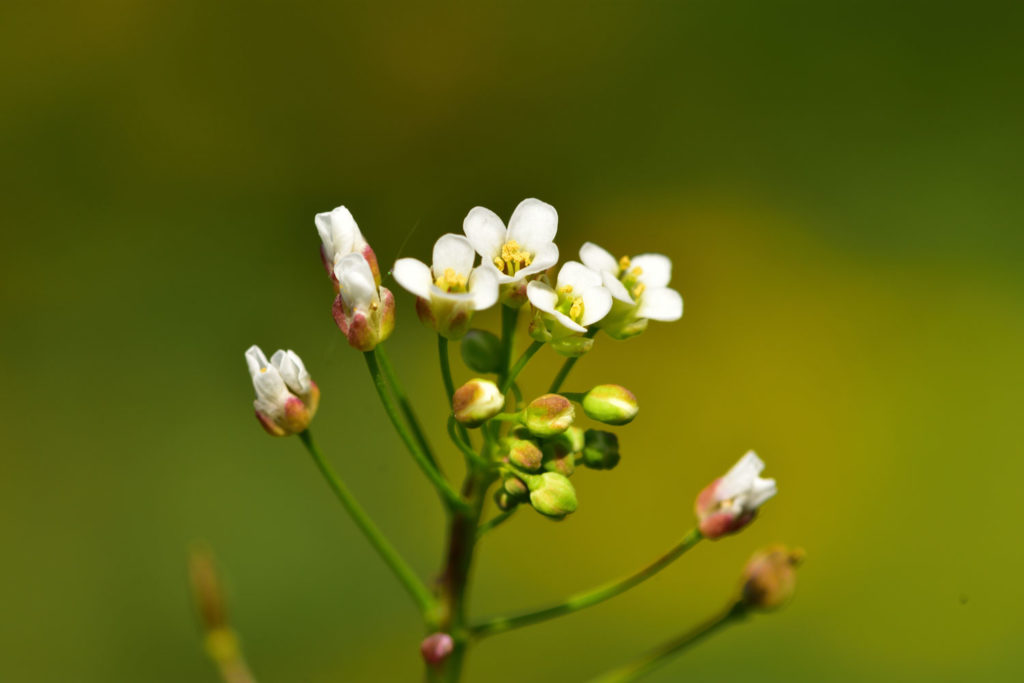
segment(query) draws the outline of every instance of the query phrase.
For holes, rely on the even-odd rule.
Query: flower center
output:
[[[533,260],[533,254],[522,250],[519,244],[515,240],[511,240],[502,245],[500,257],[496,257],[492,260],[496,268],[506,275],[513,276],[520,270],[531,264]]]
[[[452,293],[463,293],[467,291],[467,281],[466,277],[458,273],[451,268],[446,268],[441,276],[436,279],[434,284],[440,289],[445,292]]]
[[[631,267],[631,259],[627,256],[623,256],[619,261],[619,279],[630,293],[635,301],[642,295],[646,288],[644,283],[640,279],[644,270],[640,267]]]
[[[573,296],[573,287],[570,285],[565,285],[557,289],[558,301],[556,305],[556,310],[566,315],[572,320],[577,323],[581,321],[584,311],[584,303],[582,297],[577,296]]]

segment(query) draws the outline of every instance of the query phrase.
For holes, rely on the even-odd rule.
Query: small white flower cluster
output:
[[[507,227],[495,213],[483,207],[474,207],[462,223],[465,235],[445,234],[435,243],[431,266],[410,257],[397,260],[392,271],[398,283],[417,297],[417,310],[422,320],[447,338],[458,339],[467,332],[473,314],[500,302],[514,308],[529,302],[535,312],[531,332],[535,339],[551,343],[556,350],[571,357],[590,349],[592,333],[598,327],[619,340],[643,332],[648,320],[674,321],[682,317],[683,303],[680,294],[668,287],[672,264],[665,255],[649,254],[618,259],[589,241],[580,249],[580,261],[566,261],[551,284],[549,271],[558,263],[559,250],[555,242],[559,217],[553,206],[534,198],[522,201],[514,210]],[[340,246],[355,251],[363,242],[352,222],[353,235],[324,241],[325,254]],[[480,264],[474,266],[476,254],[482,258]]]

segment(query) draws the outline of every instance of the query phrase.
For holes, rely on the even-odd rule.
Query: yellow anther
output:
[[[259,369],[260,374],[261,373],[264,373],[268,371],[268,368],[264,367],[263,367]]]
[[[560,294],[570,294],[573,290],[572,285],[563,285],[556,290]]]
[[[619,261],[619,265],[620,271],[624,272],[628,270],[630,266],[631,262],[630,258],[627,256],[622,256]]]
[[[632,290],[633,298],[635,299],[642,295],[646,288],[645,284],[641,282],[635,285]]]
[[[508,275],[513,275],[518,271],[531,264],[534,255],[522,250],[518,242],[514,240],[510,240],[503,245],[501,249],[501,255],[493,260],[495,266],[501,271]]]
[[[644,270],[640,267],[634,267],[630,272],[630,274],[637,277],[642,275]]]
[[[467,281],[466,277],[458,273],[451,268],[446,268],[443,274],[435,280],[435,285],[444,292],[465,292],[467,288]]]
[[[578,322],[581,320],[584,310],[584,305],[582,297],[575,297],[572,302],[569,312],[569,316],[573,321]]]

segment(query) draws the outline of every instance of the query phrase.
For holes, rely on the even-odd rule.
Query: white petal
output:
[[[463,226],[464,232],[474,248],[485,261],[490,261],[500,254],[501,248],[506,240],[506,232],[505,225],[495,213],[483,207],[475,207],[466,216]]]
[[[396,261],[392,269],[392,274],[399,285],[419,298],[429,299],[431,296],[433,280],[430,268],[425,264],[414,258],[403,258]]]
[[[556,313],[555,309],[558,301],[558,295],[550,286],[545,283],[538,281],[533,281],[527,284],[527,298],[534,307],[546,313]]]
[[[340,206],[329,212],[315,214],[315,223],[326,252],[334,264],[347,254],[362,249],[366,243],[350,211],[345,206]]]
[[[538,253],[545,244],[552,242],[557,231],[557,213],[553,206],[539,200],[531,198],[523,200],[515,209],[510,219],[507,239],[516,241],[523,249],[531,253]]]
[[[346,304],[352,308],[363,308],[379,298],[372,272],[366,259],[359,253],[352,253],[342,257],[335,267],[335,274],[339,284],[340,292]]]
[[[749,509],[757,509],[767,501],[777,494],[777,487],[774,479],[762,479],[760,478],[755,480],[750,492],[750,497],[746,504]]]
[[[257,402],[262,403],[268,411],[272,411],[281,406],[288,397],[288,391],[278,370],[273,365],[269,365],[253,376],[253,383],[257,398]]]
[[[587,242],[582,245],[579,251],[580,259],[584,265],[594,270],[601,272],[606,272],[617,277],[619,270],[618,262],[612,254],[594,243]]]
[[[469,276],[468,291],[473,295],[474,309],[478,311],[486,309],[492,306],[497,302],[499,294],[498,280],[495,268],[476,267]]]
[[[292,351],[277,350],[273,355],[270,363],[276,367],[288,388],[294,393],[304,396],[310,389],[310,377],[299,356]]]
[[[680,294],[674,290],[667,288],[645,289],[641,295],[637,313],[638,317],[662,321],[674,321],[680,319],[683,314],[683,300]]]
[[[764,470],[765,465],[754,451],[749,451],[722,477],[715,493],[715,498],[720,501],[732,498],[749,490],[758,476]]]
[[[609,291],[602,286],[586,288],[580,295],[583,300],[584,309],[580,322],[581,325],[588,326],[600,320],[606,316],[612,307],[612,297]]]
[[[521,279],[524,277],[545,271],[553,266],[558,262],[559,252],[557,245],[553,243],[548,243],[535,253],[533,260],[530,265],[520,270],[516,274],[516,280]]]
[[[470,241],[464,236],[449,233],[441,236],[436,242],[433,249],[432,271],[435,279],[443,276],[446,269],[452,269],[455,273],[464,277],[468,277],[472,269],[476,254]]]
[[[603,284],[601,275],[580,263],[575,261],[568,261],[560,268],[557,278],[557,282],[558,288],[569,286],[578,291],[594,287],[599,287]]]
[[[613,298],[629,305],[633,305],[634,301],[631,295],[622,282],[613,274],[606,272],[602,272],[602,283],[605,288],[609,290]]]
[[[255,377],[260,370],[267,367],[270,364],[262,350],[257,345],[253,345],[246,350],[244,354],[248,369],[251,377]]]
[[[632,257],[630,269],[640,268],[642,272],[637,279],[648,287],[657,288],[665,287],[670,283],[672,266],[669,258],[660,254],[644,254]]]
[[[554,318],[559,325],[573,333],[580,334],[586,333],[587,329],[574,321],[566,315],[558,311],[554,311],[548,315]]]

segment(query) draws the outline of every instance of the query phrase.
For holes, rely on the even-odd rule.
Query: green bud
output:
[[[487,420],[500,413],[504,406],[504,396],[495,383],[488,380],[477,378],[469,381],[454,392],[452,407],[455,419],[462,424],[468,427],[477,427]]]
[[[511,464],[521,469],[529,471],[534,471],[539,470],[542,462],[543,453],[533,441],[511,437],[505,440],[508,448],[508,459]]]
[[[544,457],[543,465],[545,470],[562,474],[568,477],[574,474],[577,457],[584,447],[584,434],[582,429],[574,426],[560,434],[545,440],[542,446]]]
[[[569,480],[563,475],[552,472],[546,472],[543,474],[533,478],[529,481],[530,491],[530,503],[539,513],[554,519],[561,519],[577,509],[577,500],[574,488]]]
[[[460,351],[464,363],[475,372],[484,373],[496,373],[500,371],[502,364],[502,347],[500,339],[492,333],[481,329],[470,329],[461,340]]]
[[[524,411],[523,424],[533,436],[548,437],[562,433],[572,425],[574,418],[574,410],[571,402],[563,396],[556,394],[547,394],[531,401]]]
[[[623,425],[632,421],[637,415],[639,408],[636,398],[631,392],[622,386],[610,384],[596,386],[584,396],[582,403],[585,414],[592,419],[611,425]]]
[[[589,468],[599,470],[612,469],[617,465],[620,459],[618,439],[616,435],[607,431],[595,430],[587,430],[585,434],[585,444],[582,454],[582,464]]]
[[[503,511],[507,511],[515,507],[519,504],[519,500],[516,499],[508,494],[503,488],[500,488],[495,491],[494,498],[497,507]]]
[[[507,476],[503,481],[502,488],[513,500],[525,500],[529,494],[529,490],[526,484],[520,478],[513,476]]]

